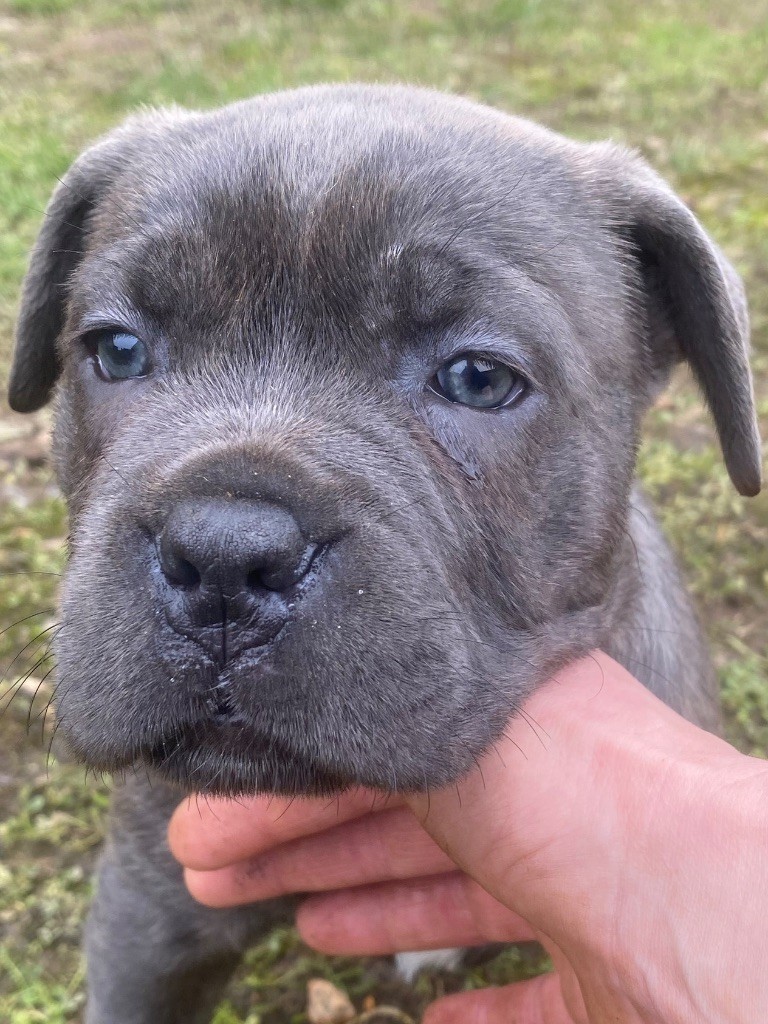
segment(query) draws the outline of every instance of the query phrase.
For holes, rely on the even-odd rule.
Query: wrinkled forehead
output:
[[[448,338],[452,346],[464,335],[468,346],[482,347],[483,336],[513,337],[522,357],[560,363],[579,357],[576,340],[612,315],[605,301],[617,272],[598,226],[586,214],[565,169],[552,159],[527,168],[525,151],[512,152],[506,165],[481,150],[462,154],[437,145],[401,148],[399,140],[342,154],[273,140],[245,146],[225,132],[178,149],[167,143],[106,197],[94,221],[92,240],[72,293],[75,316],[105,321],[139,313],[170,338],[239,338],[245,345],[273,344],[276,337],[318,341],[368,359],[388,346],[400,353],[424,339]]]

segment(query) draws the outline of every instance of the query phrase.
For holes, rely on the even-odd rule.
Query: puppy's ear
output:
[[[648,340],[653,365],[662,371],[683,358],[689,363],[711,410],[730,477],[741,495],[757,495],[761,486],[761,451],[749,361],[749,319],[744,291],[739,277],[687,207],[640,157],[608,144],[589,147],[597,157],[598,174],[607,173],[606,190],[611,197],[613,223],[627,241],[641,271],[651,336]]]
[[[8,397],[11,408],[19,412],[32,412],[45,405],[50,398],[60,370],[56,341],[64,326],[67,310],[69,281],[86,249],[89,219],[104,194],[117,179],[128,163],[153,136],[164,130],[168,125],[189,116],[186,111],[174,108],[169,110],[152,111],[134,117],[81,155],[60,182],[49,201],[24,282],[17,326]]]
[[[87,221],[109,179],[101,151],[103,144],[83,154],[59,183],[46,209],[45,218],[32,253],[23,287],[9,387],[9,405],[18,412],[31,412],[43,406],[49,399],[60,369],[55,343],[64,325],[67,297],[67,282],[84,253]]]

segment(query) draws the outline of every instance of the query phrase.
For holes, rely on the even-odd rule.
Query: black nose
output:
[[[291,513],[278,505],[252,500],[227,500],[218,498],[182,502],[175,506],[163,528],[158,545],[160,565],[169,584],[201,596],[235,601],[248,595],[287,591],[305,577],[317,550],[315,545],[308,544]]]

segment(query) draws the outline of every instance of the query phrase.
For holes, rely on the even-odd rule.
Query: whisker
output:
[[[17,620],[2,630],[0,630],[0,637],[12,629],[29,620],[42,615],[50,614],[54,614],[55,609],[46,609],[27,615]]]
[[[601,676],[601,685],[599,690],[597,696],[601,693],[605,683],[605,675],[603,667],[597,660],[594,655],[590,651],[589,655],[590,659],[600,668]]]
[[[552,739],[549,735],[537,721],[521,706],[519,706],[517,712],[529,725],[532,730],[543,747],[546,749],[546,745],[539,734],[537,730],[541,730],[548,739]]]
[[[46,652],[26,673],[22,673],[11,685],[6,693],[10,693],[10,696],[5,705],[0,710],[0,717],[6,714],[16,698],[23,689],[25,683],[35,670],[41,666],[49,656]]]
[[[627,660],[650,672],[671,687],[675,687],[670,679],[656,668],[641,661],[633,655],[629,653]],[[604,672],[603,674],[603,682],[604,680]]]
[[[10,672],[11,669],[25,651],[29,649],[32,645],[38,641],[50,631],[60,625],[59,623],[55,623],[42,631],[25,645],[15,656],[0,676],[0,682],[2,682]]]
[[[0,576],[19,575],[39,575],[60,577],[64,574],[58,572],[50,571],[24,570],[0,570]]]
[[[521,746],[514,740],[511,737],[506,731],[502,731],[501,735],[511,744],[516,747],[526,761],[528,760],[527,755]]]
[[[15,681],[14,686],[16,688],[15,693],[19,693],[19,689],[23,688],[24,684],[33,674],[40,667],[51,657],[48,653],[46,653],[37,660],[27,672],[21,674],[19,678]],[[4,710],[7,710],[7,705]]]
[[[57,717],[50,739],[47,750],[46,759],[46,775],[50,778],[50,763],[52,755],[52,747],[56,734],[62,723],[63,719]]]
[[[486,789],[486,782],[480,761],[472,754],[472,758],[480,774],[483,785],[484,792]]]
[[[32,716],[34,705],[41,688],[50,674],[55,669],[55,665],[52,665],[43,675],[40,680],[30,701],[27,713],[26,726],[26,731],[29,735],[33,723]],[[46,654],[46,661],[48,657]]]
[[[53,694],[47,703],[46,701],[45,709],[45,713],[42,717],[40,739],[42,744],[44,740],[47,712],[53,698]],[[41,687],[51,673],[55,670],[56,666],[52,664],[51,668],[46,671],[41,680]],[[29,733],[30,727],[28,722],[27,730]],[[40,718],[39,712],[35,720]]]
[[[514,658],[535,671],[536,667],[534,664],[512,650],[508,648],[500,646],[489,641],[484,641],[477,638],[459,637],[457,642],[466,643],[474,643],[491,648],[501,654],[508,655]]]
[[[622,531],[630,542],[634,552],[635,560],[639,574],[642,576],[642,565],[636,543],[628,527],[622,524]]]
[[[278,822],[286,815],[293,805],[297,797],[293,796],[287,805],[281,813],[275,820],[275,822]]]
[[[103,453],[99,453],[99,458],[101,458],[109,467],[121,480],[126,486],[126,487],[130,489],[130,486],[125,478],[109,460]]]
[[[44,733],[47,715],[52,705],[57,693],[57,687],[54,686],[51,694],[42,711],[37,713],[35,720],[42,719],[42,732]],[[51,670],[55,669],[55,664]]]
[[[499,759],[503,767],[506,769],[507,766],[500,752],[496,743],[492,742],[490,746]]]
[[[428,820],[431,809],[431,790],[428,784],[426,788],[427,804],[427,818]]]
[[[421,504],[427,500],[426,496],[420,498],[402,505],[392,510],[385,515],[377,518],[373,521],[376,524],[386,521],[390,517],[399,513],[415,505]]]
[[[531,258],[535,258],[550,253],[570,239],[572,236],[570,233],[563,236],[550,246],[546,248],[540,249],[534,252],[527,252],[526,255]]]
[[[505,192],[504,196],[497,201],[468,216],[452,233],[444,244],[437,250],[436,257],[441,257],[461,234],[480,223],[490,214],[507,203],[509,193]],[[511,192],[514,192],[528,174],[527,168],[522,173],[518,179],[511,187]]]

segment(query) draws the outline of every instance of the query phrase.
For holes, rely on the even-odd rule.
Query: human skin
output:
[[[456,788],[395,798],[364,791],[346,793],[336,801],[302,800],[184,801],[170,822],[169,841],[193,896],[209,906],[229,906],[291,892],[312,892],[298,912],[298,930],[311,946],[332,953],[369,954],[538,938],[552,956],[556,972],[528,982],[440,999],[427,1010],[424,1024],[693,1024],[751,1024],[768,1019],[768,856],[768,764],[745,755],[679,717],[600,651],[566,668],[532,696],[496,745]]]

